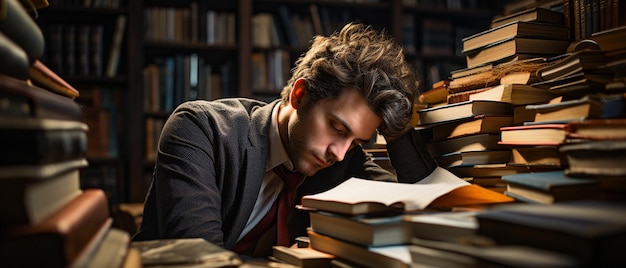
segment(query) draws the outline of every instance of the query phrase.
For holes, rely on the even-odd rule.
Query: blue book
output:
[[[598,182],[594,179],[590,178],[579,178],[566,176],[562,170],[557,171],[526,173],[520,173],[502,176],[502,180],[507,183],[507,189],[505,194],[523,202],[532,202],[550,204],[565,200],[600,199],[600,190]]]

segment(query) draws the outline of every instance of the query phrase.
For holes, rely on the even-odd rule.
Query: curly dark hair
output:
[[[290,92],[296,80],[303,78],[307,83],[307,91],[313,104],[321,99],[338,97],[345,88],[356,88],[364,94],[371,109],[382,118],[382,122],[378,129],[381,134],[392,137],[401,133],[410,126],[414,98],[418,95],[418,84],[413,70],[405,60],[402,47],[393,41],[384,31],[378,32],[371,27],[362,24],[350,23],[329,37],[317,36],[313,38],[310,49],[297,60],[293,69],[291,77],[281,93],[283,104],[287,104]]]

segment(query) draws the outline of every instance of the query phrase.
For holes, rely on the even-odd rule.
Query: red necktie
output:
[[[274,168],[274,172],[283,180],[284,184],[282,191],[278,198],[277,221],[277,245],[286,246],[290,246],[290,240],[287,223],[287,218],[290,210],[294,207],[296,190],[304,176],[302,173],[289,171],[283,164]]]
[[[287,216],[290,209],[294,206],[296,189],[300,182],[304,177],[301,173],[289,171],[285,166],[279,165],[272,170],[283,180],[284,184],[283,188],[276,201],[261,221],[247,234],[230,249],[241,254],[248,250],[250,246],[257,242],[258,238],[271,227],[272,223],[276,222],[277,228],[277,245],[289,246],[290,242],[287,224]]]

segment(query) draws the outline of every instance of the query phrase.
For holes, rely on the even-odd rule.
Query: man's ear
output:
[[[295,109],[299,108],[305,94],[306,88],[306,80],[301,78],[295,82],[291,92],[290,95],[290,102],[291,106]]]

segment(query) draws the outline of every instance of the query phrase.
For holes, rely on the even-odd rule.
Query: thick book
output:
[[[25,52],[28,57],[30,64],[42,56],[44,52],[44,36],[37,24],[25,9],[23,4],[18,0],[8,0],[2,2],[2,15],[0,15],[0,32],[17,45]]]
[[[616,27],[602,31],[593,33],[589,38],[589,39],[594,41],[599,47],[603,51],[610,51],[615,50],[622,49],[626,48],[626,44],[623,42],[623,38],[626,33],[626,25],[621,25],[623,26]]]
[[[5,153],[0,156],[0,166],[32,164],[44,164],[84,158],[87,151],[87,125],[78,121],[57,120],[53,119],[23,118],[8,118],[4,117],[0,119],[0,147],[4,148]]]
[[[0,31],[0,56],[3,60],[3,64],[0,67],[0,73],[16,78],[21,79],[28,79],[28,72],[30,64],[27,54],[16,44],[11,40],[4,34]]]
[[[559,153],[558,146],[513,146],[511,149],[511,161],[508,163],[515,165],[536,165],[561,166],[566,162],[563,155]]]
[[[605,140],[601,141],[592,141],[576,143],[562,145],[558,150],[565,155],[568,165],[565,171],[568,175],[575,176],[622,176],[626,175],[626,167],[624,164],[626,160],[626,140]]]
[[[502,180],[507,183],[507,192],[504,194],[513,194],[512,197],[522,197],[522,201],[529,201],[534,203],[551,204],[567,200],[580,200],[597,199],[601,198],[598,183],[594,178],[579,178],[566,176],[563,171],[550,171],[548,172],[525,173],[502,176]]]
[[[537,70],[537,76],[542,80],[551,80],[556,78],[569,76],[581,72],[587,72],[601,66],[607,62],[604,56],[604,52],[597,50],[582,50],[574,52],[552,64],[548,65]]]
[[[613,266],[626,263],[626,257],[621,250],[626,246],[626,208],[623,203],[617,203],[605,201],[570,201],[547,206],[543,204],[518,204],[502,205],[476,215],[479,225],[477,234],[489,237],[502,244],[514,244],[527,246],[564,253],[581,261],[584,266]]]
[[[539,39],[515,37],[509,39],[503,40],[478,49],[463,51],[466,56],[466,63],[469,68],[483,64],[500,62],[510,57],[513,57],[519,54],[528,54],[535,55],[535,57],[542,56],[559,55],[565,53],[570,42],[566,40]]]
[[[509,126],[513,124],[513,120],[512,116],[479,115],[475,117],[472,117],[435,125],[429,128],[432,134],[432,141],[444,140],[467,135],[482,133],[492,133],[496,134],[500,132],[501,127]]]
[[[474,236],[478,227],[475,217],[477,211],[466,211],[462,212],[441,212],[413,215],[404,215],[403,218],[404,222],[410,227],[412,235],[408,238],[408,243],[410,243],[413,237],[431,240],[453,242],[459,241],[466,237]]]
[[[565,143],[567,134],[566,124],[562,123],[560,124],[538,124],[519,126],[510,126],[501,128],[501,139],[500,144],[515,146],[524,145],[557,145]]]
[[[81,117],[81,108],[76,102],[66,97],[56,94],[44,89],[31,85],[25,81],[20,80],[4,75],[0,74],[0,97],[8,100],[6,105],[0,106],[0,111],[4,114],[8,116],[24,118],[41,118],[80,121]]]
[[[530,86],[531,85],[517,84],[502,84],[480,92],[469,95],[469,100],[479,100],[496,101],[510,103],[513,105],[521,105],[546,102],[549,101],[558,96],[557,95],[547,90]]]
[[[414,263],[419,267],[456,267],[460,268],[465,267],[579,267],[581,263],[575,259],[564,254],[532,247],[519,245],[500,245],[492,243],[485,243],[485,238],[476,237],[466,239],[462,241],[450,242],[413,238],[409,250]]]
[[[448,170],[457,176],[462,177],[493,177],[502,176],[521,173],[536,172],[540,172],[558,170],[562,170],[562,168],[555,166],[536,166],[512,165],[508,163],[503,164],[489,164],[469,166],[457,166],[448,168]]]
[[[361,266],[372,267],[407,268],[410,266],[411,258],[408,249],[408,245],[401,245],[374,247],[369,247],[355,244],[309,230],[307,232],[310,240],[310,244],[313,249],[328,253],[333,255],[337,258],[346,260]]]
[[[310,228],[315,232],[327,235],[361,245],[374,246],[384,246],[405,244],[408,243],[412,233],[410,226],[404,221],[402,215],[380,215],[370,216],[366,215],[354,216],[349,216],[338,214],[318,211],[316,212],[310,212]]]
[[[75,170],[86,167],[89,164],[85,158],[80,158],[76,159],[41,164],[29,164],[7,165],[0,165],[0,179],[40,179],[38,180],[44,179],[61,174],[65,172]]]
[[[535,111],[534,122],[567,122],[576,120],[610,118],[618,118],[623,116],[625,107],[624,96],[620,94],[604,95],[606,94],[590,94],[577,99],[563,101],[544,104],[527,105],[525,109]]]
[[[534,22],[547,23],[551,24],[564,25],[564,16],[563,12],[561,12],[545,8],[537,7],[536,8],[528,9],[515,13],[493,19],[491,23],[491,28],[495,28],[515,21]]]
[[[20,178],[14,179],[8,178],[0,179],[0,202],[7,205],[0,206],[0,219],[3,225],[38,224],[81,194],[79,170],[76,169],[71,171],[43,179],[30,179]]]
[[[123,230],[114,227],[110,227],[101,239],[94,240],[91,249],[86,252],[73,263],[71,267],[99,268],[97,267],[122,267],[127,268],[142,267],[139,259],[130,259],[130,234]]]
[[[480,115],[512,115],[511,104],[502,102],[490,101],[466,101],[447,105],[424,109],[417,111],[419,118],[419,125],[425,125],[444,122],[464,118],[472,117]]]
[[[563,25],[543,23],[518,21],[514,21],[509,23],[490,29],[462,39],[464,51],[468,51],[481,48],[497,42],[515,37],[540,38],[558,40],[569,40],[569,28]]]
[[[470,151],[454,152],[437,157],[435,159],[438,165],[442,167],[463,166],[470,166],[483,164],[504,163],[508,163],[511,158],[511,150],[480,150],[476,151]]]
[[[331,267],[331,261],[336,258],[333,255],[318,251],[309,247],[297,248],[293,247],[277,246],[273,246],[273,253],[272,257],[278,261],[299,267],[324,268]]]
[[[97,189],[86,190],[53,214],[37,224],[26,224],[4,229],[0,243],[0,257],[5,265],[16,267],[28,266],[33,267],[67,267],[78,259],[92,241],[105,233],[111,227],[111,219],[109,215],[108,199],[104,191]],[[37,253],[36,259],[33,256],[33,252]]]
[[[204,267],[237,267],[243,263],[238,255],[234,252],[223,248],[202,238],[172,238],[170,239],[162,239],[131,242],[130,247],[136,249],[140,252],[141,261],[144,266],[166,266],[171,265],[175,266],[196,265]]]
[[[568,139],[583,140],[626,140],[626,118],[614,118],[612,119],[593,119],[574,121],[567,123],[567,135]]]
[[[444,169],[438,166],[429,176],[414,184],[377,181],[355,178],[351,178],[331,189],[317,194],[302,196],[301,207],[306,209],[338,213],[348,215],[357,215],[383,213],[403,213],[423,210],[435,199],[457,188],[467,185],[469,184]]]
[[[500,145],[499,142],[501,138],[499,133],[480,133],[478,134],[467,135],[449,139],[431,142],[427,143],[426,148],[433,157],[440,157],[449,154],[459,152],[479,151],[490,150],[505,150],[509,148],[504,145]]]

